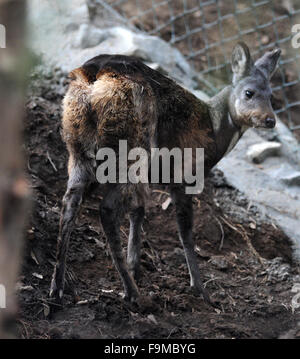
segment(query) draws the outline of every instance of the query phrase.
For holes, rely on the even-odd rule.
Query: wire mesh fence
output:
[[[224,87],[230,80],[231,76],[230,63],[231,51],[237,41],[241,40],[247,43],[254,55],[258,55],[271,48],[278,47],[282,48],[282,57],[279,69],[273,79],[273,106],[276,111],[300,140],[300,75],[300,68],[299,63],[300,49],[293,49],[292,42],[293,35],[292,30],[293,25],[300,23],[300,0],[170,0],[96,0],[106,11],[113,12],[121,21],[138,30],[149,34],[159,36],[179,49],[194,68],[199,72],[217,89]],[[213,95],[212,91],[208,89],[208,94]]]

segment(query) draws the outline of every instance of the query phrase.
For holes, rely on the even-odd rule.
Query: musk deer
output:
[[[63,103],[63,137],[69,152],[68,172],[69,178],[66,192],[63,199],[57,253],[57,260],[53,275],[50,291],[50,295],[61,303],[64,287],[65,264],[70,235],[86,186],[96,180],[95,174],[96,168],[95,153],[99,148],[108,147],[116,151],[118,157],[118,140],[127,140],[128,148],[141,147],[150,152],[150,148],[204,148],[204,168],[205,174],[232,149],[243,134],[249,127],[274,128],[276,119],[271,106],[270,79],[276,68],[280,55],[280,48],[267,52],[254,63],[247,46],[243,43],[238,43],[232,51],[232,64],[233,78],[232,83],[206,103],[200,100],[166,76],[150,68],[134,57],[115,55],[100,55],[88,61],[70,73],[71,81]],[[104,197],[100,204],[100,219],[107,238],[112,258],[124,285],[125,298],[133,301],[138,299],[139,293],[135,280],[139,274],[140,248],[140,236],[144,215],[144,205],[149,185],[138,183],[106,183],[104,187]],[[190,277],[190,283],[196,293],[203,296],[206,301],[211,302],[201,282],[201,274],[197,263],[192,236],[193,213],[192,206],[192,196],[185,193],[185,183],[177,184],[171,182],[169,188],[176,212],[180,240],[183,246]],[[127,264],[123,255],[119,232],[121,222],[125,213],[129,213],[130,225],[127,259]],[[173,176],[176,169],[172,166]]]

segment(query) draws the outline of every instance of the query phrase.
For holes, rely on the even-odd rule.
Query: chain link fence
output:
[[[206,91],[211,96],[231,80],[230,60],[232,49],[237,41],[241,40],[247,43],[253,55],[258,55],[271,48],[278,47],[282,48],[282,57],[279,69],[273,79],[273,106],[276,112],[300,140],[300,68],[299,64],[300,50],[292,48],[292,39],[295,34],[291,32],[293,25],[300,24],[300,0],[292,0],[186,0],[96,0],[97,6],[103,7],[106,12],[110,12],[123,23],[139,31],[160,37],[179,49],[190,63],[211,85]]]

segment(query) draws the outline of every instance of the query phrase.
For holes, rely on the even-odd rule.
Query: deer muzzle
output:
[[[274,128],[276,124],[276,122],[275,118],[271,117],[267,117],[265,120],[265,126],[268,128]]]

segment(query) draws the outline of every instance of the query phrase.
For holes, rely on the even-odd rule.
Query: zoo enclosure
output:
[[[92,0],[93,3],[100,7],[106,12],[111,13],[129,26],[148,34],[160,37],[179,49],[190,63],[211,85],[206,91],[211,96],[231,80],[230,58],[232,49],[237,41],[241,40],[247,43],[253,55],[257,56],[267,50],[279,46],[282,50],[282,56],[279,68],[272,81],[273,89],[273,106],[276,112],[295,134],[300,139],[300,108],[300,68],[299,64],[300,52],[292,47],[292,26],[300,22],[300,0],[294,0],[202,0]]]

